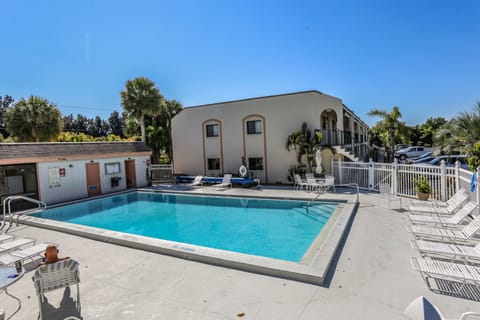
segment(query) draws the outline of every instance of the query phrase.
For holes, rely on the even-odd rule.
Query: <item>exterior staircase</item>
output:
[[[344,145],[345,146],[333,146],[333,149],[338,153],[343,155],[352,161],[357,162],[361,160],[355,155],[355,154],[351,152],[351,147],[348,147]]]

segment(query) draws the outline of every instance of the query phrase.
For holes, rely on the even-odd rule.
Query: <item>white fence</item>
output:
[[[362,188],[372,190],[379,190],[379,185],[385,183],[391,186],[392,193],[400,196],[411,197],[416,197],[415,181],[421,176],[425,177],[431,186],[431,199],[447,201],[458,189],[463,188],[471,193],[471,199],[477,202],[480,198],[480,191],[478,187],[478,178],[480,175],[480,169],[477,173],[477,178],[474,182],[476,186],[474,193],[470,191],[473,172],[460,168],[458,163],[453,167],[447,167],[443,161],[440,166],[424,165],[412,165],[395,163],[376,163],[372,161],[368,162],[343,162],[341,160],[332,162],[332,171],[337,184],[357,183]]]

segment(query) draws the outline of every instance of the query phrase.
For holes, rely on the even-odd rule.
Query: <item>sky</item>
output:
[[[41,96],[58,105],[62,112],[107,118],[113,110],[121,111],[120,94],[127,80],[140,76],[151,78],[166,98],[178,100],[188,106],[307,90],[317,90],[339,98],[370,125],[379,120],[366,115],[373,108],[389,110],[398,105],[407,124],[420,124],[430,117],[452,118],[461,111],[470,111],[480,98],[480,0],[418,0],[254,1],[247,0],[231,1],[90,0],[76,1],[53,0],[45,1],[16,0],[1,2],[0,47],[0,95],[10,94],[17,100],[32,94]]]

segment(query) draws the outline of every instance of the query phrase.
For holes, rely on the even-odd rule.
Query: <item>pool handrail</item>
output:
[[[359,185],[356,183],[349,183],[345,184],[335,184],[334,187],[350,187],[355,186],[356,188],[357,193],[356,198],[356,203],[359,203]],[[319,193],[307,203],[306,207],[306,211],[307,213],[309,212],[309,208],[313,202],[317,200],[320,196],[323,193]]]
[[[43,201],[27,197],[26,196],[14,195],[15,196],[10,196],[6,197],[3,201],[3,223],[1,227],[0,228],[1,229],[6,225],[6,221],[7,209],[8,207],[8,212],[9,222],[12,223],[14,214],[20,214],[29,213],[33,211],[44,210],[47,208],[47,204]],[[23,200],[29,202],[34,203],[38,205],[38,208],[31,210],[25,210],[13,213],[12,214],[11,207],[11,202],[16,200]]]

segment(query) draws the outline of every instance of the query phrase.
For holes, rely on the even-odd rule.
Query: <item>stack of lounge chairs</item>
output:
[[[467,284],[480,288],[480,217],[477,213],[477,203],[469,201],[467,191],[461,190],[445,203],[432,203],[419,204],[408,207],[409,211],[408,218],[410,223],[407,227],[408,232],[412,234],[414,238],[411,242],[411,247],[418,251],[420,257],[410,258],[413,269],[421,273],[428,287],[432,290],[449,294],[460,294]]]
[[[34,239],[26,238],[21,238],[10,235],[3,232],[0,236],[0,265],[13,265],[16,261],[21,260],[22,264],[26,262],[33,261],[41,259],[44,252],[49,243],[37,243]]]

